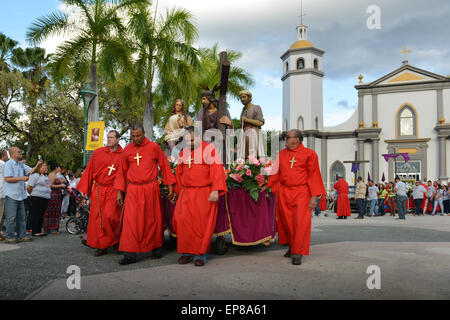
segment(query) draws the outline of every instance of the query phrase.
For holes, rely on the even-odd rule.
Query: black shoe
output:
[[[156,259],[160,259],[162,256],[162,252],[161,248],[158,248],[154,249],[152,258]]]
[[[81,242],[82,244],[88,247],[89,247],[91,246],[87,245],[87,240],[86,239],[82,239]]]
[[[293,257],[292,260],[292,264],[295,265],[301,265],[302,255],[298,256],[300,257]]]
[[[94,252],[94,257],[95,255],[97,257],[102,256],[107,254],[107,250],[105,249],[97,249],[95,253]]]
[[[126,265],[136,263],[136,259],[130,259],[126,257],[123,258],[123,259],[119,261],[119,264],[122,265]]]
[[[225,241],[223,237],[216,237],[216,244],[215,242],[216,249],[216,254],[219,255],[223,255],[227,252],[228,248],[227,249]]]

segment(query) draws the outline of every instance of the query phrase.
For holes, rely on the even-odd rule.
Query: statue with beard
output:
[[[197,121],[202,122],[202,139],[206,142],[212,143],[221,154],[225,151],[224,145],[225,137],[221,137],[219,129],[219,123],[226,125],[227,129],[233,129],[233,125],[232,123],[230,114],[228,110],[225,110],[225,115],[219,120],[218,107],[218,101],[213,90],[207,90],[201,94],[203,108],[199,112],[197,116]],[[221,141],[215,141],[220,139]],[[215,139],[218,137],[219,139]]]
[[[248,90],[244,90],[239,93],[240,100],[244,106],[241,115],[241,129],[242,129],[238,138],[237,155],[237,159],[248,159],[249,155],[255,158],[265,157],[264,152],[263,140],[261,134],[261,128],[265,122],[262,111],[261,106],[252,104],[252,95]]]

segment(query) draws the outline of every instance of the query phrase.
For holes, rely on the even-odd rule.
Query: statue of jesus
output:
[[[257,158],[264,157],[265,155],[261,132],[261,128],[265,122],[262,111],[261,106],[252,104],[252,96],[251,92],[247,90],[242,90],[239,94],[240,99],[244,107],[241,114],[241,132],[238,138],[237,155],[237,159],[246,159],[250,156]]]

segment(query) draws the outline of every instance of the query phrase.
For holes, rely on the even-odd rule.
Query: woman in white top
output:
[[[36,167],[36,173],[32,174],[27,182],[27,190],[31,197],[31,213],[32,235],[36,237],[39,237],[47,235],[46,233],[42,233],[42,226],[44,214],[47,208],[49,199],[51,198],[51,184],[49,179],[47,176],[48,168],[46,163],[42,163]]]

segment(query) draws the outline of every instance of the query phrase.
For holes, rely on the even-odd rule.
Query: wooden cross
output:
[[[139,160],[144,157],[141,156],[140,157],[138,152],[136,155],[137,156],[133,158],[137,160],[137,165],[140,166],[140,164]]]
[[[400,53],[404,54],[405,58],[404,58],[406,62],[406,55],[407,53],[411,53],[412,52],[411,50],[407,50],[407,48],[405,45],[402,52],[401,50]]]
[[[189,164],[189,168],[191,168],[192,161],[195,160],[190,156],[188,160],[187,161]]]
[[[291,159],[293,160],[288,161],[291,163],[291,170],[293,167],[294,163],[298,162],[295,160],[295,156]]]
[[[110,176],[112,172],[112,171],[116,171],[116,168],[114,168],[114,164],[113,164],[109,167],[107,168],[110,169],[108,176]]]
[[[355,151],[355,159],[352,161],[342,161],[345,163],[359,164],[360,163],[368,163],[371,161],[367,160],[358,160],[357,157],[357,151]],[[355,177],[354,180],[355,186],[357,182],[357,173],[359,171],[357,171],[355,172],[354,173]]]
[[[230,69],[230,63],[227,59],[227,52],[225,51],[220,53],[220,86],[219,90],[220,94],[219,94],[218,117],[219,120],[226,115],[227,102],[226,98],[228,87],[228,81]],[[220,131],[225,142],[226,138],[225,125],[219,122],[218,127]],[[224,166],[226,163],[226,145],[224,142],[223,156],[223,160]]]

